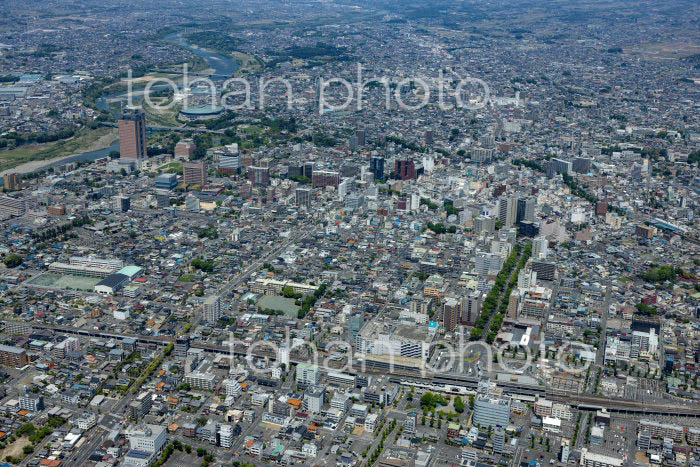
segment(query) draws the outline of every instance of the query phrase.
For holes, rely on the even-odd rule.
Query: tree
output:
[[[465,408],[464,404],[462,400],[459,396],[456,396],[454,402],[454,408],[457,413],[463,413]]]
[[[475,396],[472,394],[470,394],[469,397],[469,406],[472,411],[474,409],[475,401]]]
[[[18,266],[22,264],[23,263],[23,259],[20,255],[16,254],[11,254],[4,258],[4,264],[9,268],[13,268]]]

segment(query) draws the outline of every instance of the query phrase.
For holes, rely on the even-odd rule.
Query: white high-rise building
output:
[[[211,323],[215,323],[222,317],[223,313],[221,303],[221,297],[216,295],[211,295],[206,298],[203,305],[203,317],[206,322]]]
[[[234,437],[233,426],[229,425],[220,425],[218,429],[219,439],[219,445],[222,447],[227,449],[232,447],[235,436]]]
[[[546,259],[548,255],[548,241],[546,237],[542,236],[537,236],[533,241],[532,254],[534,259]]]
[[[166,429],[163,427],[151,424],[142,426],[132,427],[126,430],[125,434],[132,450],[150,453],[160,453],[166,442]]]
[[[284,364],[286,369],[290,368],[289,367],[290,361],[290,352],[287,346],[285,345],[281,345],[278,350],[278,361],[280,364]]]
[[[518,275],[518,279],[517,288],[523,290],[527,290],[531,288],[536,286],[536,282],[537,274],[536,272],[529,269],[522,268]]]
[[[305,386],[317,385],[320,380],[320,370],[318,365],[314,365],[310,363],[298,363],[296,370],[296,383],[300,385]]]
[[[236,397],[240,395],[242,391],[242,388],[238,381],[229,379],[224,381],[224,385],[227,396],[231,396]]]

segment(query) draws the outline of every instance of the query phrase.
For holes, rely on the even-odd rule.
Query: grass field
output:
[[[101,278],[71,275],[67,274],[45,273],[30,280],[26,284],[31,285],[55,289],[69,290],[92,291],[94,290],[94,286],[102,280]]]
[[[249,74],[254,74],[260,71],[263,67],[263,62],[259,59],[253,56],[240,52],[233,52],[231,55],[238,61],[239,67],[236,72],[236,76],[248,75]]]
[[[91,147],[97,143],[99,139],[105,137],[111,133],[115,134],[112,142],[117,139],[116,133],[114,129],[105,127],[101,127],[93,130],[89,129],[80,130],[75,137],[64,140],[48,143],[22,146],[14,149],[0,151],[0,171],[7,170],[28,162],[46,160],[70,155],[86,151],[100,149]]]

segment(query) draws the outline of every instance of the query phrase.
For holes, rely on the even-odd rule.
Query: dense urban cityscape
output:
[[[0,40],[0,465],[53,467],[316,466],[426,467],[431,466],[700,466],[700,106],[700,3],[689,0],[652,1],[298,0],[151,0],[18,0],[2,9]]]

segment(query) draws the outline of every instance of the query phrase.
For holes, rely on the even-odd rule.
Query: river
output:
[[[225,55],[210,51],[191,45],[182,37],[181,33],[174,33],[165,37],[165,40],[177,42],[175,43],[191,51],[198,56],[205,59],[216,75],[232,76],[239,69],[239,63],[234,59]],[[106,156],[113,151],[119,151],[119,142],[117,141],[109,147],[101,150],[87,152],[69,157],[58,162],[52,163],[44,167],[45,168],[71,162],[95,160]],[[127,95],[126,92],[122,92],[104,96],[97,100],[97,107],[101,110],[112,113],[107,100]],[[166,89],[169,85],[153,85],[152,90]]]

